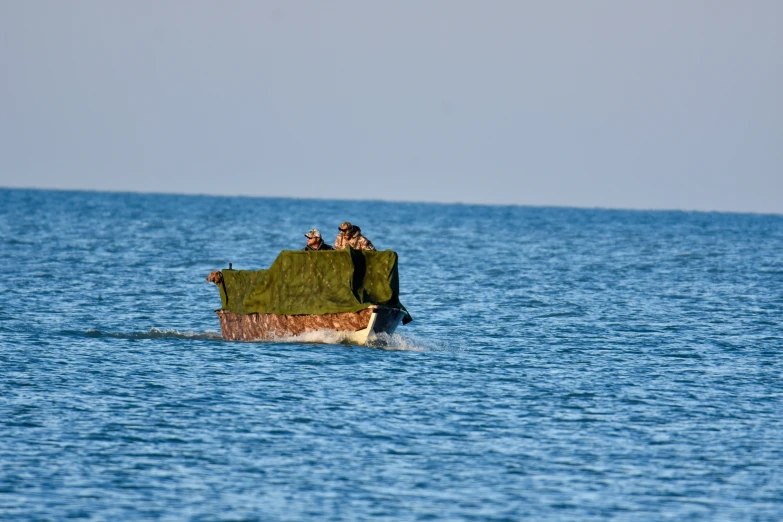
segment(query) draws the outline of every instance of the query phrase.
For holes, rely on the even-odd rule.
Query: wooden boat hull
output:
[[[333,331],[342,334],[334,337],[340,342],[360,345],[364,345],[380,334],[392,335],[406,314],[402,310],[380,306],[372,306],[358,312],[353,312],[313,315],[238,314],[225,310],[216,311],[220,321],[222,335],[224,339],[234,341],[247,341],[270,340],[301,335],[315,331]]]

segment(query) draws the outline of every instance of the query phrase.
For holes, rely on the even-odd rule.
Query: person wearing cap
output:
[[[304,236],[307,237],[307,245],[301,250],[306,251],[333,250],[333,247],[325,243],[322,239],[320,232],[316,229],[312,229]]]
[[[353,225],[349,222],[343,222],[339,228],[340,232],[335,241],[335,250],[345,249],[348,245],[349,246],[357,250],[376,250],[374,246],[370,240],[361,234],[361,230],[360,227]]]

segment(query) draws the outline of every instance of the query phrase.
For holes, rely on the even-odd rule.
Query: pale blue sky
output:
[[[783,212],[783,2],[778,0],[724,1],[332,1],[287,2],[237,1],[0,1],[0,186],[248,195],[548,205]]]

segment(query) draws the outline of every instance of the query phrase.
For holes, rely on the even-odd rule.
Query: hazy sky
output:
[[[783,0],[510,1],[178,1],[0,0],[0,186],[277,196],[582,206],[783,212]]]

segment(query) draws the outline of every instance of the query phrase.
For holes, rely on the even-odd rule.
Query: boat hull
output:
[[[265,341],[301,335],[315,331],[333,331],[342,334],[334,337],[341,342],[350,344],[365,345],[380,334],[391,335],[400,324],[405,314],[402,310],[380,306],[373,306],[357,312],[310,315],[250,314],[238,314],[225,310],[216,311],[220,321],[222,335],[224,339],[232,341]]]

